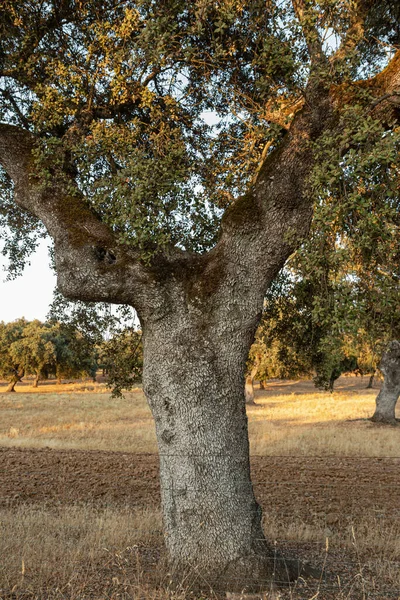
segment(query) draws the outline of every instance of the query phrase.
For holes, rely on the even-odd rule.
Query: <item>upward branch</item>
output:
[[[312,92],[297,112],[282,142],[266,158],[260,170],[255,184],[246,195],[239,198],[227,209],[222,222],[222,234],[219,244],[210,254],[210,260],[206,272],[208,282],[212,277],[213,270],[221,272],[225,264],[227,280],[236,272],[236,288],[238,296],[241,289],[253,289],[255,295],[260,292],[260,282],[264,291],[268,283],[274,278],[289,256],[308,232],[312,214],[312,199],[307,186],[314,159],[311,142],[316,140],[328,128],[339,127],[341,109],[355,97],[358,87],[368,88],[381,102],[366,100],[366,110],[370,107],[374,110],[374,115],[386,124],[390,115],[392,125],[399,122],[400,114],[398,107],[393,101],[400,90],[400,52],[398,52],[387,67],[379,74],[369,80],[357,82],[351,86],[340,86],[327,88],[314,81],[309,82]],[[220,298],[222,304],[227,293],[222,284]],[[249,317],[243,313],[243,320]]]
[[[322,40],[317,26],[318,18],[318,11],[310,5],[312,4],[306,0],[292,0],[293,8],[303,31],[311,61],[312,70],[317,65],[326,62],[326,58],[323,49]]]

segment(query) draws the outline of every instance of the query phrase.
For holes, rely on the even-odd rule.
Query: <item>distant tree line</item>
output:
[[[75,379],[86,377],[96,378],[96,373],[100,369],[107,375],[107,379],[115,394],[120,394],[123,387],[128,388],[141,377],[142,358],[141,333],[131,328],[112,332],[106,340],[98,330],[97,335],[91,335],[72,324],[55,321],[43,322],[36,320],[30,322],[22,318],[8,323],[0,322],[0,378],[8,382],[7,392],[13,392],[17,383],[24,377],[33,377],[33,386],[37,387],[41,381],[53,378],[60,382],[64,379]]]

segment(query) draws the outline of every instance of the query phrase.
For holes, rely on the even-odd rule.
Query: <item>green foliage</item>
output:
[[[59,323],[53,323],[51,329],[51,339],[54,349],[54,362],[49,365],[49,371],[55,375],[58,380],[65,379],[74,379],[89,375],[95,377],[97,368],[96,359],[95,348],[91,340],[83,335],[80,331],[67,325]]]
[[[41,378],[47,378],[49,372],[56,363],[56,350],[52,338],[52,327],[48,324],[42,324],[40,321],[36,320],[28,324],[23,328],[21,338],[15,341],[10,347],[10,353],[13,358],[21,367],[25,375],[35,375],[37,381]]]
[[[37,320],[28,323],[24,318],[5,324],[0,322],[0,377],[8,380],[19,379],[26,375],[34,375],[37,381],[54,375],[57,379],[66,378],[77,378],[89,375],[95,377],[97,367],[95,347],[92,340],[73,327],[56,322],[50,322],[42,323]]]
[[[15,378],[17,380],[24,375],[24,366],[20,359],[13,351],[13,346],[22,339],[24,329],[28,322],[24,319],[19,319],[9,323],[0,322],[0,377],[9,381]]]
[[[8,279],[12,279],[21,273],[31,253],[35,250],[39,238],[44,237],[45,233],[43,225],[34,217],[28,213],[20,209],[13,201],[13,186],[11,180],[0,165],[0,240],[2,243],[1,253],[8,258]]]
[[[36,168],[44,183],[57,174],[72,194],[76,184],[99,216],[112,227],[119,241],[135,248],[146,262],[159,250],[174,245],[201,253],[216,243],[221,212],[252,183],[268,148],[273,149],[283,136],[284,129],[270,118],[270,113],[284,108],[290,121],[290,108],[303,96],[310,66],[309,52],[291,1],[224,0],[220,2],[169,0],[160,3],[153,0],[88,2],[51,1],[37,4],[27,0],[4,0],[0,20],[0,119],[38,133],[40,142],[36,151]],[[364,76],[373,73],[383,57],[382,45],[397,39],[399,13],[388,1],[370,9],[368,44],[363,39],[346,61],[336,61],[335,67],[323,74],[328,83],[353,79],[362,68]],[[310,3],[310,14],[321,34],[342,39],[352,25],[352,1]],[[9,227],[18,232],[15,245],[5,249],[22,262],[35,243],[30,235],[39,225],[14,209]],[[211,126],[207,117],[210,113],[219,124]],[[26,250],[22,251],[21,239],[28,239]],[[366,130],[360,113],[360,133]]]
[[[106,372],[108,376],[108,385],[112,390],[112,395],[116,397],[121,397],[123,389],[131,389],[136,382],[141,381],[143,365],[143,351],[141,331],[136,330],[133,328],[127,328],[118,332],[114,332],[112,336],[101,344],[99,348],[99,364]]]

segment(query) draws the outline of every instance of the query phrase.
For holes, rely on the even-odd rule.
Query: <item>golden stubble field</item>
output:
[[[16,394],[0,394],[0,461],[0,545],[0,599],[34,599],[184,599],[188,595],[170,590],[167,570],[163,567],[162,530],[158,492],[156,447],[153,420],[140,387],[120,399],[112,399],[104,386],[96,384],[33,387],[19,386]],[[303,581],[296,588],[282,592],[282,598],[313,599],[400,598],[400,448],[400,427],[381,427],[369,422],[378,388],[366,390],[367,378],[340,378],[335,394],[316,393],[311,382],[271,382],[266,391],[256,391],[256,406],[248,408],[251,454],[256,494],[265,511],[265,527],[268,537],[289,554],[296,554],[324,569],[324,575],[308,587]]]

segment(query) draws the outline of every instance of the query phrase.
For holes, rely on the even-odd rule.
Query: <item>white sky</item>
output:
[[[26,266],[23,274],[16,279],[11,281],[5,281],[6,277],[6,273],[3,268],[6,263],[4,257],[0,254],[0,321],[8,322],[24,316],[28,320],[38,319],[45,320],[52,298],[54,288],[56,284],[56,278],[49,266],[49,259],[46,241],[42,240],[36,252],[30,258],[30,265]]]

